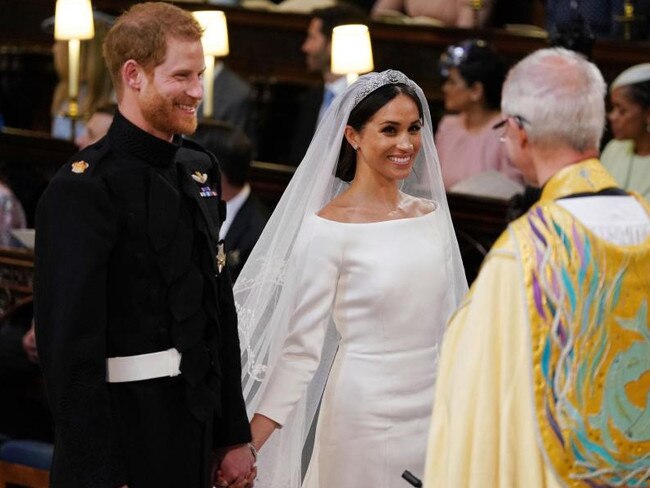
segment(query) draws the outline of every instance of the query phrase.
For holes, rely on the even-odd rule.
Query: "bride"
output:
[[[308,150],[234,287],[240,323],[244,392],[249,412],[254,445],[259,451],[257,487],[280,488],[368,487],[383,488],[402,486],[401,474],[405,469],[422,476],[439,347],[447,320],[467,288],[441,179],[427,103],[420,88],[400,72],[391,70],[362,76],[334,101],[321,123]],[[315,438],[310,458],[309,428],[318,410]]]

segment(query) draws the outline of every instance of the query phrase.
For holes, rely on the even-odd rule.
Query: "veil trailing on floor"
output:
[[[458,304],[468,288],[452,224],[433,138],[431,118],[427,102],[421,89],[400,72],[389,70],[362,76],[332,103],[320,124],[308,149],[234,286],[234,292],[239,320],[239,331],[242,354],[242,384],[249,417],[255,413],[266,387],[265,379],[271,376],[291,327],[291,318],[299,292],[296,285],[301,269],[294,265],[295,243],[305,219],[317,212],[347,187],[347,183],[335,177],[336,168],[347,122],[351,111],[362,99],[381,86],[388,84],[403,84],[411,86],[416,92],[423,108],[422,146],[409,177],[401,183],[401,191],[413,196],[435,201],[437,205],[436,212],[442,212],[447,223],[444,241],[439,243],[446,251],[449,281],[448,287],[453,296],[453,303]],[[320,364],[307,390],[286,423],[271,436],[259,453],[257,486],[264,488],[299,488],[301,483],[303,448],[325,386],[330,368],[337,349],[338,337],[331,318],[323,346]],[[444,330],[432,330],[432,334],[441,342]]]

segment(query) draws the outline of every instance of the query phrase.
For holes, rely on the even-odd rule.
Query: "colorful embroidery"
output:
[[[650,487],[650,335],[648,309],[650,298],[650,257],[647,252],[625,252],[605,246],[557,206],[543,205],[536,208],[513,226],[524,260],[530,313],[535,407],[542,445],[557,474],[568,487],[602,487],[609,486]]]

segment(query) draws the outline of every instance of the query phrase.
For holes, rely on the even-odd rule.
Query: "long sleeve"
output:
[[[289,332],[278,361],[269,378],[258,412],[283,425],[293,409],[304,393],[319,364],[325,333],[333,308],[342,256],[342,247],[337,234],[315,217],[307,222],[300,239],[296,244],[298,248],[292,267],[294,271],[290,274],[296,277],[295,288],[297,292],[297,298],[289,326]]]
[[[113,420],[106,376],[107,273],[110,252],[116,237],[117,221],[115,210],[102,183],[86,174],[80,175],[71,173],[54,179],[41,201],[37,213],[35,287],[35,315],[39,355],[52,411],[56,425],[57,444],[69,462],[70,479],[76,479],[76,487],[112,488],[126,483],[126,468],[119,449],[118,430]]]
[[[444,339],[436,388],[426,465],[425,487],[481,487],[508,488],[518,486],[537,488],[558,486],[551,472],[545,465],[538,444],[533,410],[527,314],[520,269],[512,243],[508,243],[490,254],[464,303],[452,319]]]

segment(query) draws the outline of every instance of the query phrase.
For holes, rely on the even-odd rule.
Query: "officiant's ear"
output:
[[[359,146],[358,141],[359,135],[357,131],[351,126],[347,125],[344,132],[344,135],[347,141],[352,147],[355,151],[357,150]]]

